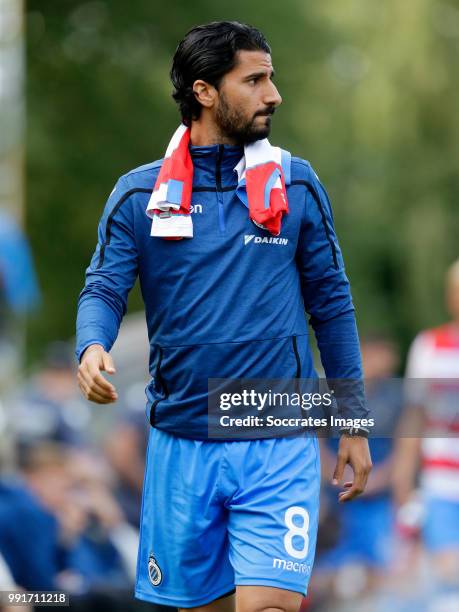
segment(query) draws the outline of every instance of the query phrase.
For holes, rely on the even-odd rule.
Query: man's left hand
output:
[[[364,491],[372,465],[368,443],[368,440],[362,436],[350,436],[344,433],[340,439],[336,467],[333,475],[332,484],[337,487],[344,474],[345,465],[349,464],[354,472],[354,478],[353,482],[345,482],[344,485],[345,490],[340,492],[338,496],[339,502],[346,502],[352,500]]]

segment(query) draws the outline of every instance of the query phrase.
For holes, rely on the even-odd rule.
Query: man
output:
[[[180,43],[174,56],[171,75],[183,122],[169,145],[165,158],[122,176],[109,199],[99,227],[99,244],[87,272],[86,285],[79,299],[77,356],[81,361],[78,380],[85,397],[100,404],[116,401],[116,389],[99,372],[116,372],[109,351],[117,335],[129,291],[139,273],[151,346],[150,368],[153,378],[146,391],[151,428],[145,474],[136,596],[141,599],[198,611],[297,611],[308,582],[316,540],[320,474],[317,439],[300,431],[289,437],[231,441],[209,441],[206,416],[209,378],[312,378],[314,374],[304,309],[310,314],[327,377],[361,379],[360,355],[352,303],[326,193],[308,163],[271,146],[267,140],[272,115],[282,100],[274,84],[270,48],[259,30],[236,22],[217,22],[193,28]],[[346,463],[352,464],[356,478],[339,495],[346,502],[363,491],[371,464],[364,430],[356,436],[343,435],[334,480],[337,485]],[[346,417],[365,417],[367,408],[357,402]]]
[[[446,305],[452,320],[440,326],[423,331],[417,335],[410,349],[406,368],[408,405],[401,426],[401,436],[398,440],[396,458],[397,470],[394,474],[395,497],[398,503],[406,511],[415,494],[417,474],[425,510],[422,534],[424,543],[430,556],[438,595],[455,592],[455,606],[459,597],[459,441],[457,436],[459,415],[459,259],[449,267],[446,276]]]

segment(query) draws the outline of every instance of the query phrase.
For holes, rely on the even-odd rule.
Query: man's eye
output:
[[[259,78],[255,77],[250,79],[249,80],[248,82],[252,84],[256,84],[258,80],[258,79]]]

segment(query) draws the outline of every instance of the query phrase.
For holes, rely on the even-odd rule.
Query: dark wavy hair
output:
[[[236,64],[236,53],[240,50],[261,50],[271,54],[270,47],[262,33],[252,26],[234,21],[219,21],[195,27],[189,31],[179,44],[174,55],[170,75],[174,90],[172,96],[179,106],[183,123],[189,127],[192,120],[199,119],[202,107],[195,97],[192,87],[196,80],[201,79],[218,88],[224,75],[233,69]]]

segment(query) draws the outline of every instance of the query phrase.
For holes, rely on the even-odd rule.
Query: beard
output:
[[[232,108],[228,103],[226,98],[221,91],[219,99],[219,104],[216,113],[215,119],[221,134],[235,141],[236,144],[244,146],[265,138],[269,135],[271,127],[271,116],[274,112],[274,108],[271,107],[256,113],[249,119],[237,108]],[[256,121],[259,116],[264,116],[265,121]]]

